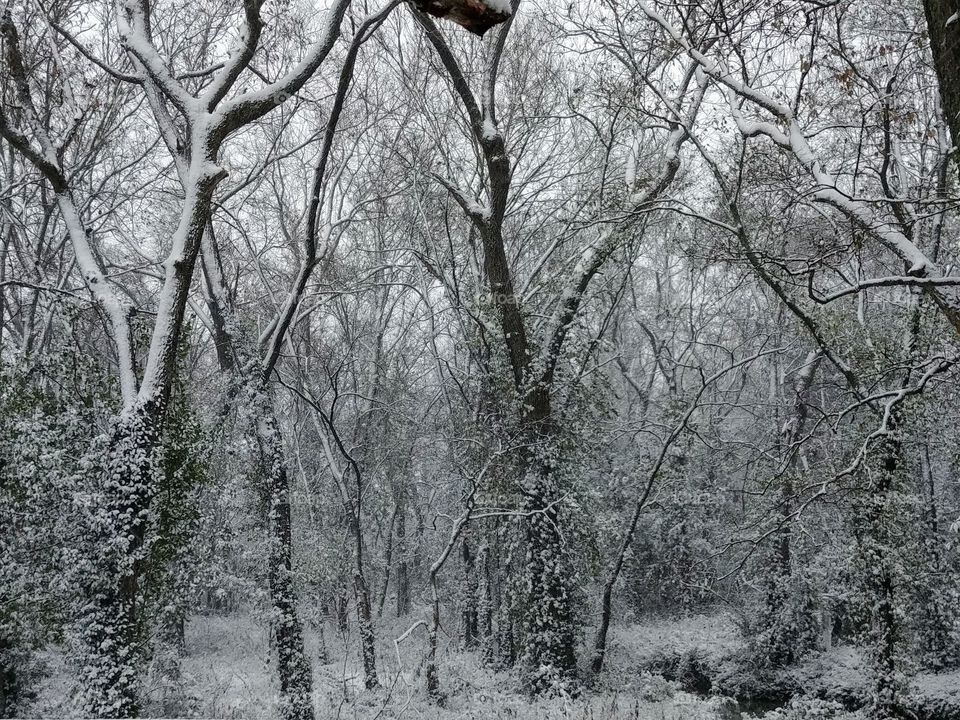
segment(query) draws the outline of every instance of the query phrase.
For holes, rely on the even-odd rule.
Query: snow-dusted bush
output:
[[[797,698],[790,701],[786,707],[774,710],[764,715],[764,720],[836,720],[851,717],[841,704],[832,701],[810,698]]]

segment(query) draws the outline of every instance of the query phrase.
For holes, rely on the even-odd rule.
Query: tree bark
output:
[[[312,697],[312,671],[305,650],[302,626],[297,610],[297,601],[292,579],[292,540],[289,495],[289,474],[277,417],[265,378],[238,367],[237,358],[239,344],[229,329],[228,319],[232,309],[231,300],[221,282],[222,270],[212,224],[208,221],[203,242],[202,266],[207,290],[207,305],[213,321],[214,341],[221,370],[237,374],[237,383],[224,406],[224,413],[237,398],[242,387],[251,389],[261,407],[253,428],[260,454],[259,466],[262,486],[267,496],[267,529],[270,546],[269,567],[272,630],[277,652],[277,666],[281,692],[281,711],[285,720],[312,720],[314,716]]]
[[[382,618],[383,610],[388,592],[391,573],[393,563],[394,543],[394,535],[398,513],[400,506],[396,504],[392,513],[388,530],[386,534],[386,543],[384,555],[384,573],[380,592],[378,602],[377,616]]]
[[[313,720],[314,714],[312,699],[312,670],[305,651],[302,626],[297,610],[297,602],[292,573],[292,543],[289,480],[279,428],[270,400],[266,399],[264,404],[269,404],[257,422],[257,431],[260,448],[263,476],[267,481],[270,548],[269,553],[269,583],[272,608],[273,633],[276,646],[281,695],[281,715],[286,720]]]
[[[533,693],[550,691],[554,683],[568,679],[576,670],[575,633],[568,579],[568,569],[564,561],[563,540],[559,528],[558,490],[554,472],[548,461],[542,459],[540,465],[527,471],[522,509],[527,515],[524,531],[525,540],[521,581],[525,586],[522,621],[522,661],[528,668],[528,682]]]
[[[820,351],[812,351],[805,357],[805,363],[795,378],[792,409],[782,428],[778,441],[781,458],[776,474],[780,477],[779,526],[776,531],[774,561],[766,571],[765,627],[769,641],[765,647],[765,659],[774,665],[782,667],[792,664],[806,648],[797,639],[798,629],[784,617],[789,598],[789,585],[793,576],[794,482],[797,472],[800,445],[809,410],[808,403],[810,389],[822,357]],[[779,383],[779,365],[774,363],[772,385]],[[776,407],[775,395],[770,402]],[[777,426],[780,419],[778,414],[775,418]]]
[[[153,457],[160,437],[163,409],[156,402],[149,402],[136,406],[116,419],[112,427],[103,470],[100,501],[88,520],[93,554],[92,565],[80,580],[81,591],[86,601],[77,623],[84,654],[80,677],[83,707],[98,717],[133,717],[139,712],[138,653],[140,629],[137,616],[138,581],[145,550],[148,510],[157,489]]]
[[[933,57],[939,85],[942,108],[949,130],[954,150],[952,154],[960,175],[960,156],[957,151],[960,146],[960,0],[924,0],[924,6]]]
[[[397,518],[396,535],[397,553],[399,557],[396,574],[396,611],[397,617],[403,617],[410,612],[411,604],[406,542],[406,515],[405,508],[398,512]]]
[[[375,634],[373,625],[370,594],[365,575],[362,528],[361,523],[359,487],[356,503],[350,498],[345,484],[341,475],[337,482],[348,524],[354,545],[354,557],[353,580],[360,644],[361,657],[364,669],[365,688],[372,689],[378,687],[379,683],[376,667]],[[359,484],[359,470],[353,465]]]
[[[898,428],[894,428],[872,447],[872,460],[868,464],[868,494],[864,514],[865,528],[860,538],[859,549],[865,568],[865,582],[870,609],[871,626],[869,640],[873,666],[875,716],[880,720],[891,720],[900,716],[900,682],[897,653],[900,630],[896,616],[895,593],[891,537],[888,526],[896,519],[889,517],[889,504],[902,464],[902,447]],[[891,418],[891,424],[898,424],[897,419]]]
[[[431,623],[428,630],[428,651],[425,666],[425,676],[428,695],[436,704],[442,704],[444,699],[439,683],[436,661],[438,642],[438,633],[440,622],[440,609],[439,596],[436,584],[436,577],[432,573],[431,578],[432,597],[431,614]]]
[[[354,584],[358,621],[358,627],[361,643],[361,653],[364,670],[365,688],[374,689],[379,685],[376,667],[375,644],[375,635],[371,615],[371,607],[369,593],[361,568],[356,568],[354,575]]]
[[[478,639],[481,647],[484,664],[490,664],[494,658],[493,627],[493,600],[491,591],[489,571],[489,551],[488,546],[485,542],[478,551],[476,559],[476,569],[477,627]]]
[[[472,649],[476,647],[478,639],[478,618],[476,590],[477,586],[475,574],[475,558],[470,548],[468,540],[464,538],[461,544],[461,558],[463,562],[462,577],[461,624],[462,628],[463,644],[466,649]]]

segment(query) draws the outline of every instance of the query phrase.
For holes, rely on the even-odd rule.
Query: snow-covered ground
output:
[[[415,630],[401,645],[399,655],[394,642],[418,616],[413,615],[403,620],[384,619],[378,627],[380,690],[365,691],[354,637],[342,635],[328,625],[324,637],[328,663],[321,662],[319,633],[308,631],[308,648],[314,664],[314,692],[317,717],[386,720],[393,718],[444,720],[507,718],[538,720],[594,720],[609,719],[691,720],[731,718],[728,701],[684,692],[679,683],[668,681],[647,669],[673,656],[696,656],[712,667],[720,667],[744,647],[731,618],[721,615],[655,621],[613,628],[606,672],[592,689],[575,697],[556,697],[531,700],[522,692],[514,672],[495,672],[483,666],[477,653],[460,650],[455,640],[441,634],[439,665],[441,687],[447,698],[442,708],[430,702],[425,694],[422,661],[426,647],[422,629]],[[276,718],[277,694],[264,621],[251,614],[225,616],[195,616],[188,624],[180,681],[172,681],[159,663],[152,667],[146,690],[149,715],[213,718]],[[851,647],[840,647],[809,660],[791,673],[800,685],[830,697],[831,684],[839,697],[848,688],[866,687],[862,657]],[[69,669],[61,656],[48,651],[44,656],[47,674],[29,715],[41,717],[71,717]],[[743,717],[762,717],[768,720],[795,720],[867,718],[864,714],[846,712],[830,701],[805,700],[777,709],[743,705]],[[914,687],[926,696],[960,707],[960,673],[916,677]]]

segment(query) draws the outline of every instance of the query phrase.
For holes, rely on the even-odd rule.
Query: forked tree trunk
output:
[[[129,717],[138,713],[138,684],[144,668],[137,616],[137,598],[140,569],[146,552],[145,541],[151,503],[158,490],[159,471],[154,462],[171,396],[187,298],[203,233],[208,219],[213,192],[226,173],[214,164],[216,149],[204,144],[210,155],[202,157],[208,165],[184,186],[186,197],[166,267],[166,276],[160,297],[147,360],[135,398],[114,421],[105,453],[100,500],[89,519],[93,556],[84,566],[79,584],[85,600],[76,628],[83,655],[80,681],[84,712],[99,717]],[[75,234],[82,225],[67,190],[58,191],[61,211]],[[132,367],[121,378],[123,386],[137,386]]]
[[[272,399],[263,381],[258,379],[247,370],[239,370],[236,362],[237,348],[244,345],[229,331],[230,299],[225,289],[212,279],[223,277],[212,226],[208,222],[202,261],[208,290],[207,306],[213,319],[214,339],[221,370],[236,373],[238,384],[225,405],[224,410],[240,396],[239,389],[246,387],[252,392],[259,407],[259,416],[252,421],[259,453],[260,483],[267,496],[267,529],[270,546],[268,564],[272,630],[277,656],[277,667],[281,693],[281,712],[286,720],[312,720],[314,713],[312,701],[312,670],[305,651],[302,626],[297,610],[297,600],[292,579],[292,552],[291,513],[289,498],[289,474],[281,435]]]

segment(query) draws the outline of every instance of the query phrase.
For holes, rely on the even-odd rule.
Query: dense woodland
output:
[[[960,718],[960,6],[959,0],[522,0],[237,0],[7,0],[0,14],[0,717],[553,718]]]

